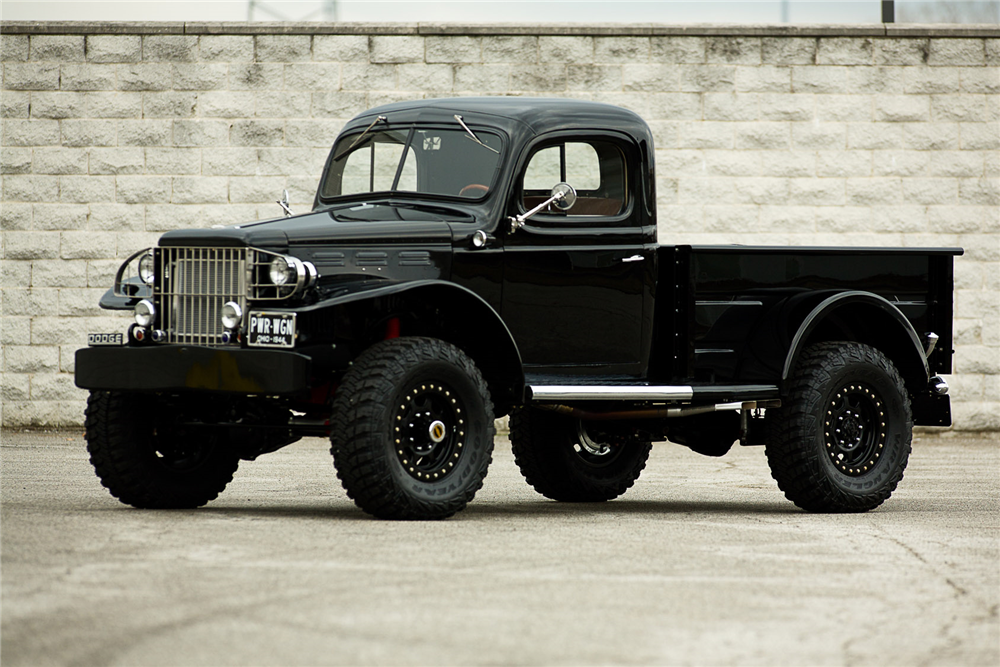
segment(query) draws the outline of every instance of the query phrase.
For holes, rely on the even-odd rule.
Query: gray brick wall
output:
[[[96,305],[121,261],[168,230],[271,217],[279,212],[273,201],[284,187],[299,210],[309,205],[327,149],[348,117],[377,104],[411,98],[479,94],[575,97],[615,103],[638,111],[655,130],[661,241],[675,243],[807,244],[966,247],[956,264],[956,374],[951,377],[957,430],[1000,430],[1000,27],[821,26],[817,27],[582,27],[566,28],[400,25],[91,24],[6,22],[2,26],[2,150],[2,272],[0,276],[0,394],[3,426],[80,425],[85,394],[72,385],[73,357],[88,332],[123,328],[129,319],[102,311]]]

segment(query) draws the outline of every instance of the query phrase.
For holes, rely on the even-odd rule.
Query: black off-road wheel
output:
[[[446,518],[465,508],[482,485],[492,458],[494,439],[493,408],[484,379],[471,359],[455,346],[433,338],[405,337],[380,342],[361,354],[344,377],[333,404],[331,450],[337,472],[349,497],[365,512],[382,519],[421,520]]]
[[[608,443],[592,436],[585,423],[572,417],[534,408],[518,408],[512,412],[510,419],[510,437],[515,461],[526,480],[538,493],[550,499],[566,502],[599,502],[613,499],[621,495],[632,486],[644,468],[651,449],[651,442],[634,439],[618,444]]]
[[[891,361],[878,350],[863,344],[835,342],[813,345],[805,351],[798,362],[788,398],[781,409],[769,409],[766,414],[766,455],[772,475],[787,498],[806,511],[837,513],[868,511],[877,507],[890,497],[903,475],[911,448],[912,420],[909,398],[900,374]]]
[[[208,428],[193,428],[177,425],[184,415],[178,404],[158,396],[92,390],[89,397],[86,413],[86,440],[91,462],[102,484],[121,502],[142,509],[189,509],[199,507],[216,498],[231,481],[240,459],[222,435]]]

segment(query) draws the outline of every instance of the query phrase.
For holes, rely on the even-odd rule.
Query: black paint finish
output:
[[[161,237],[160,246],[248,246],[294,255],[317,266],[319,282],[302,300],[268,309],[298,311],[316,376],[339,372],[351,358],[399,323],[401,335],[433,335],[460,344],[484,371],[497,404],[508,408],[522,400],[525,372],[554,384],[593,383],[693,385],[696,396],[713,397],[712,386],[781,386],[801,349],[820,340],[858,340],[878,346],[893,359],[916,392],[924,391],[928,373],[950,372],[953,260],[961,249],[809,248],[657,245],[653,138],[647,124],[633,112],[609,105],[581,101],[522,98],[461,98],[395,103],[367,111],[347,123],[330,156],[354,142],[380,115],[383,129],[456,128],[459,114],[470,129],[501,138],[495,177],[473,197],[394,191],[326,198],[318,192],[311,213],[220,229],[172,231]],[[512,232],[510,217],[525,213],[524,173],[534,150],[587,141],[610,149],[616,182],[626,184],[614,214],[582,206],[565,214],[543,211]],[[936,350],[925,364],[920,340],[931,330],[941,337]],[[603,183],[588,193],[591,206],[609,199]],[[128,300],[106,298],[102,306],[130,308]],[[725,395],[740,400],[738,388]]]

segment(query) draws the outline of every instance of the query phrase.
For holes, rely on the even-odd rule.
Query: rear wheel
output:
[[[491,461],[494,431],[492,406],[484,379],[472,361],[458,347],[437,339],[409,337],[386,340],[367,349],[354,363],[338,389],[333,408],[331,450],[339,476],[347,493],[363,511],[385,519],[438,519],[448,517],[463,509],[482,485]]]
[[[239,458],[223,435],[211,427],[189,426],[182,399],[120,392],[92,391],[88,400],[86,416],[86,440],[91,462],[103,485],[121,502],[140,508],[158,509],[199,507],[216,498],[231,480],[238,466]]]
[[[908,396],[898,370],[878,349],[855,343],[821,343],[806,349],[798,363],[788,398],[781,409],[769,409],[766,416],[767,434],[766,454],[772,475],[787,498],[803,509],[818,512],[863,512],[877,507],[890,497],[903,475],[910,451],[912,432],[912,419]]]
[[[569,502],[596,502],[609,500],[619,496],[632,486],[645,466],[651,447],[650,441],[630,438],[622,442],[609,442],[606,438],[596,435],[580,420],[552,412],[529,408],[519,408],[512,412],[510,419],[510,435],[515,461],[527,482],[541,494],[554,500]]]

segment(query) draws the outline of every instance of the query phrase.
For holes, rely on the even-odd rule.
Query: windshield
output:
[[[371,129],[367,132],[343,136],[335,148],[334,157],[320,192],[322,199],[374,192],[399,192],[438,195],[457,198],[480,199],[487,195],[499,168],[502,143],[500,136],[477,128],[474,139],[462,126],[451,129],[411,127],[395,129]]]

